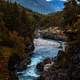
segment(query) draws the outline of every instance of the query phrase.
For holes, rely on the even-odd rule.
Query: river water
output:
[[[37,74],[37,72],[36,65],[40,62],[47,58],[52,58],[53,57],[54,58],[57,54],[60,49],[60,47],[59,49],[60,43],[56,41],[51,40],[47,40],[40,38],[36,39],[34,39],[35,50],[34,50],[31,60],[31,64],[27,66],[29,67],[24,71],[23,71],[21,75],[19,75],[19,80],[37,80],[35,79],[41,75]]]

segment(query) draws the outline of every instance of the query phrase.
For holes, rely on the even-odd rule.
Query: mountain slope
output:
[[[64,7],[64,1],[56,0],[51,1],[41,0],[16,0],[16,1],[24,6],[33,10],[33,11],[45,14],[53,12],[60,10],[62,10]]]

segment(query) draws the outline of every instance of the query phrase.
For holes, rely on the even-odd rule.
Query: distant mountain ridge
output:
[[[43,0],[16,0],[16,1],[25,7],[26,7],[33,10],[33,11],[38,12],[44,14],[50,13],[61,10],[64,8],[64,1],[55,0],[51,1],[47,2],[49,1]]]

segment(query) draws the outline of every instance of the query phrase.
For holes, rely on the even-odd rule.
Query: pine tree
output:
[[[76,18],[77,13],[78,9],[78,8],[77,4],[75,0],[67,0],[69,1],[65,3],[64,14],[64,26],[68,24],[71,25],[73,24]]]

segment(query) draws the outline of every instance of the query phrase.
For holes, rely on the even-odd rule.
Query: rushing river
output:
[[[39,76],[37,73],[36,65],[40,62],[47,58],[51,58],[56,56],[59,50],[59,48],[58,48],[60,45],[60,43],[52,40],[47,40],[39,38],[38,39],[34,39],[34,43],[35,47],[34,54],[32,56],[31,60],[31,64],[27,66],[29,67],[24,71],[23,70],[23,74],[21,75],[19,75],[19,80],[36,80],[37,76],[38,78]]]

